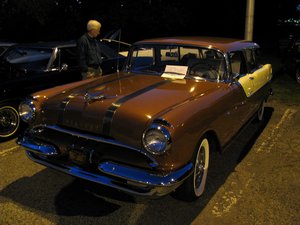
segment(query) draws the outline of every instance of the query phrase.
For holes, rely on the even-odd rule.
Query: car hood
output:
[[[190,99],[200,95],[217,86],[209,82],[197,82],[190,80],[171,80],[155,76],[130,74],[113,74],[115,75],[106,76],[84,85],[77,88],[69,89],[51,97],[43,104],[44,120],[45,124],[57,124],[61,126],[86,132],[113,138],[129,142],[134,139],[139,140],[144,130],[150,122],[157,118],[161,118],[168,111],[185,103]]]

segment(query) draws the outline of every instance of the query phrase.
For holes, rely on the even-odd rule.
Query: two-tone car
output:
[[[265,104],[271,92],[270,82],[272,77],[272,69],[270,64],[261,65],[258,59],[259,45],[252,42],[234,39],[202,37],[172,37],[143,40],[135,43],[131,48],[123,71],[102,77],[61,86],[32,94],[19,107],[21,117],[30,127],[18,138],[18,143],[24,147],[29,158],[35,162],[70,175],[137,195],[152,196],[162,196],[174,191],[178,197],[190,201],[198,198],[204,191],[212,153],[222,152],[243,126],[255,118],[262,121]]]

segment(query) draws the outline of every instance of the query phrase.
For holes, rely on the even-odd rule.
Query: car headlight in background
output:
[[[20,117],[23,121],[28,123],[33,121],[35,119],[36,113],[36,108],[33,102],[34,101],[28,100],[21,102],[19,106],[19,113]]]
[[[171,144],[171,138],[170,133],[167,128],[162,125],[158,124],[153,124],[144,132],[142,140],[143,140],[143,145],[146,150],[153,154],[162,154],[164,153],[170,148]]]

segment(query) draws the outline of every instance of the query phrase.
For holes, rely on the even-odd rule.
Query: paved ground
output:
[[[292,79],[286,75],[279,74],[274,83],[274,94],[267,106],[265,119],[264,123],[251,123],[232,143],[219,160],[218,167],[210,170],[210,177],[205,194],[197,202],[187,203],[177,200],[170,196],[156,199],[135,198],[110,189],[104,188],[91,184],[84,183],[36,164],[27,159],[22,148],[17,146],[14,139],[0,144],[0,224],[38,224],[152,224],[202,224],[226,224],[230,225],[235,224],[269,224],[300,224],[300,105],[300,87],[294,84]]]

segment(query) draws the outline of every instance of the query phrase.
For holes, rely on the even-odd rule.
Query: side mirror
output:
[[[68,64],[63,63],[61,67],[60,71],[67,71],[68,69]]]

